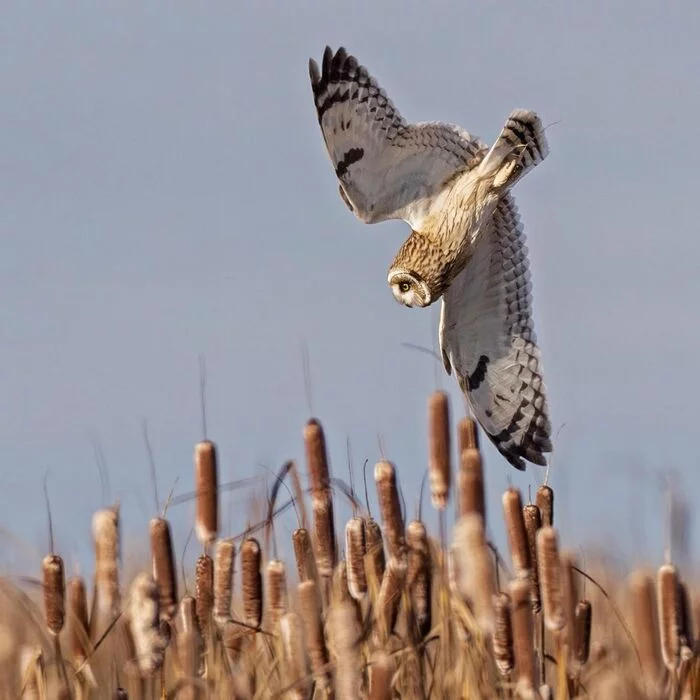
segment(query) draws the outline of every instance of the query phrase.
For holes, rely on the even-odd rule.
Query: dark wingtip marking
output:
[[[320,83],[321,77],[318,64],[316,62],[313,58],[309,58],[309,74],[312,86],[313,88]]]
[[[361,160],[364,155],[364,149],[360,148],[352,148],[347,151],[339,162],[336,168],[336,174],[338,178],[341,178],[352,164]]]
[[[488,364],[491,360],[486,356],[481,354],[475,369],[467,378],[468,386],[471,392],[477,389],[483,381],[486,375]]]
[[[323,76],[327,78],[330,71],[331,64],[333,56],[333,52],[329,46],[326,46],[324,52],[322,62],[322,72]]]

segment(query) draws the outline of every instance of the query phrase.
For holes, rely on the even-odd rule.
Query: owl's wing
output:
[[[420,220],[429,212],[431,200],[456,173],[474,167],[488,150],[484,144],[460,127],[440,122],[408,124],[365,67],[341,47],[335,54],[326,46],[320,71],[314,59],[309,60],[310,79],[319,122],[329,155],[340,183],[340,195],[356,216],[367,224],[392,219],[404,219],[415,228],[420,228]]]
[[[476,241],[473,255],[443,296],[440,324],[440,345],[447,373],[453,369],[478,421],[496,447],[515,468],[525,470],[524,460],[542,465],[546,464],[544,454],[551,451],[551,428],[538,348],[531,313],[531,283],[525,238],[514,201],[509,193],[502,197],[489,225]]]

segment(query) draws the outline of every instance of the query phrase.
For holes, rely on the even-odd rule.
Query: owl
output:
[[[455,375],[476,419],[500,453],[517,469],[524,470],[526,461],[543,466],[551,449],[551,426],[531,311],[531,283],[524,233],[510,189],[529,171],[547,157],[548,147],[539,117],[531,111],[513,110],[491,148],[459,126],[437,121],[408,124],[366,68],[342,47],[335,52],[326,46],[321,67],[311,58],[309,62],[310,81],[321,131],[339,183],[339,194],[352,213],[366,224],[401,218],[410,226],[410,233],[391,263],[387,281],[396,300],[407,307],[425,307],[442,300],[439,333],[441,354],[446,372]]]

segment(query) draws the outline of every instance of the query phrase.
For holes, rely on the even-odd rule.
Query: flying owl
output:
[[[546,465],[545,454],[551,451],[551,426],[531,312],[531,282],[524,234],[510,189],[519,179],[547,156],[548,148],[540,118],[532,111],[513,110],[491,149],[459,126],[437,121],[408,124],[365,67],[341,47],[335,53],[326,46],[321,68],[310,58],[309,71],[318,120],[338,180],[340,196],[355,216],[367,224],[398,218],[407,222],[412,231],[392,261],[387,281],[396,300],[407,307],[427,307],[442,298],[439,338],[442,358],[447,374],[454,372],[475,417],[494,445],[516,469],[525,470],[525,461]]]

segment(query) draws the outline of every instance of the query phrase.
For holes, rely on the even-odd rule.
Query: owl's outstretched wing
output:
[[[391,219],[403,219],[417,229],[430,208],[431,198],[441,191],[445,183],[458,173],[471,168],[482,159],[487,150],[486,146],[460,127],[440,122],[408,124],[365,67],[341,47],[335,53],[326,46],[320,71],[314,59],[309,60],[309,72],[319,122],[329,155],[340,183],[341,197],[357,217],[368,224]]]
[[[440,323],[440,345],[447,373],[453,369],[478,421],[496,447],[516,469],[525,470],[524,460],[541,465],[546,464],[544,453],[551,452],[551,428],[538,348],[531,313],[531,284],[525,239],[514,202],[510,194],[505,194],[500,201],[489,225],[476,241],[473,255],[444,295]]]

